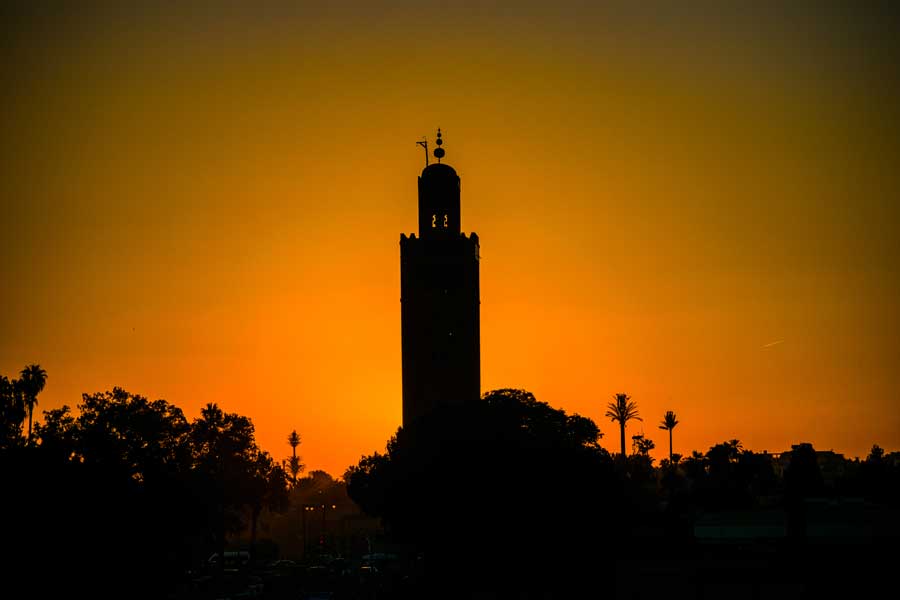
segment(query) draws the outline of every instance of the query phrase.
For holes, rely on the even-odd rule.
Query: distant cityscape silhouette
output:
[[[50,375],[36,363],[0,380],[0,473],[6,530],[4,571],[34,597],[217,599],[382,598],[772,598],[861,596],[896,589],[892,570],[900,529],[900,454],[873,445],[868,457],[850,458],[800,440],[778,453],[756,452],[731,438],[702,451],[680,451],[677,433],[696,424],[679,420],[677,405],[660,415],[640,415],[640,399],[617,390],[596,390],[598,408],[606,408],[613,454],[600,443],[606,433],[592,419],[555,408],[516,387],[481,392],[480,353],[479,237],[461,232],[460,177],[444,159],[443,136],[438,130],[434,163],[427,163],[418,180],[418,234],[401,235],[402,423],[383,451],[367,455],[338,475],[305,470],[302,427],[285,424],[285,457],[275,457],[257,446],[252,419],[210,403],[191,421],[178,406],[121,389],[84,394],[75,410],[67,406],[32,415]],[[669,438],[667,457],[654,464],[654,442],[638,432],[627,446],[629,423],[653,419]]]

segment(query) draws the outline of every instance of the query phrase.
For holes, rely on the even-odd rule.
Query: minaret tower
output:
[[[426,148],[426,165],[418,180],[418,236],[401,234],[401,288],[403,425],[407,426],[419,417],[440,406],[476,400],[480,397],[479,242],[477,234],[466,235],[460,231],[460,178],[452,167],[440,161],[444,156],[442,135],[439,128],[434,153],[437,163],[428,164],[427,142],[417,142]]]

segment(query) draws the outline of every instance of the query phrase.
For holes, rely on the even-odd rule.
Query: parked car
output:
[[[245,569],[250,563],[250,553],[247,551],[224,551],[225,560],[224,565],[225,570],[238,570]],[[218,553],[213,553],[206,562],[209,567],[219,567],[220,558]]]
[[[298,572],[301,566],[295,561],[288,559],[278,559],[280,560],[275,560],[268,563],[265,568],[266,572],[282,575],[292,575]]]

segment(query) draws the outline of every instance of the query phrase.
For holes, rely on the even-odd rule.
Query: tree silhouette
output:
[[[659,428],[663,430],[668,430],[669,434],[669,459],[670,463],[673,462],[673,454],[672,431],[675,427],[679,423],[674,412],[670,410],[665,413],[663,421],[660,422]]]
[[[805,499],[822,493],[824,486],[822,474],[818,464],[816,451],[811,443],[801,443],[792,446],[789,463],[784,473],[784,498],[787,520],[787,532],[789,538],[804,538],[807,534],[807,512],[805,504]]]
[[[292,455],[288,462],[288,471],[290,472],[291,476],[292,485],[296,486],[298,474],[303,470],[305,465],[301,462],[300,457],[297,456],[296,449],[301,443],[301,439],[296,430],[293,430],[287,439],[288,444],[292,447]]]
[[[214,403],[210,403],[201,410],[201,416],[192,422],[190,434],[194,464],[206,478],[204,494],[210,499],[209,525],[213,543],[220,557],[224,556],[227,534],[241,531],[241,510],[247,492],[244,488],[248,478],[243,475],[251,470],[257,450],[254,440],[252,424],[248,418],[236,414],[226,413]],[[224,561],[219,561],[219,575],[224,574]]]
[[[681,466],[692,480],[696,481],[704,477],[706,468],[708,462],[704,454],[698,451],[694,450],[690,456],[684,457],[679,461]]]
[[[21,443],[21,431],[26,411],[21,386],[18,380],[9,380],[4,376],[0,376],[0,449],[16,446]]]
[[[74,458],[82,463],[84,452],[84,445],[81,441],[82,433],[82,426],[71,413],[68,404],[56,409],[43,411],[43,423],[37,423],[34,429],[35,438],[39,441],[42,452],[58,460],[62,463]]]
[[[285,472],[281,466],[276,465],[268,453],[258,450],[247,474],[247,481],[244,488],[249,492],[247,502],[250,506],[251,516],[251,553],[255,554],[259,518],[264,508],[278,512],[283,512],[288,504],[288,498]]]
[[[615,422],[619,422],[620,432],[620,448],[622,460],[626,458],[625,429],[627,421],[634,419],[638,420],[642,420],[638,413],[637,407],[636,403],[630,400],[630,396],[624,393],[619,393],[615,395],[615,402],[608,403],[608,409],[605,415]]]
[[[130,556],[127,573],[153,573],[154,585],[181,574],[184,567],[206,558],[211,550],[223,552],[227,534],[241,533],[249,527],[252,543],[256,542],[257,523],[263,511],[281,512],[287,503],[287,477],[284,470],[256,445],[250,418],[224,412],[214,404],[204,407],[199,418],[190,424],[179,408],[162,400],[151,400],[116,387],[111,391],[83,395],[76,418],[67,406],[44,412],[44,419],[34,424],[34,444],[19,449],[25,458],[41,466],[44,490],[56,478],[84,487],[73,501],[81,518],[90,525],[66,524],[67,538],[83,540],[88,534],[99,555],[121,567],[120,557]],[[51,518],[43,523],[44,540],[62,526]],[[128,541],[117,540],[122,531],[129,531]],[[180,546],[171,544],[174,539],[184,540]]]
[[[727,478],[732,471],[732,467],[736,464],[742,451],[742,445],[740,441],[736,439],[732,439],[710,447],[706,454],[710,473]]]
[[[32,364],[25,367],[20,374],[20,381],[24,394],[25,403],[28,410],[28,434],[27,438],[30,444],[32,435],[32,415],[34,406],[37,404],[37,396],[44,388],[47,377],[46,371],[36,364]]]
[[[66,502],[66,509],[78,515],[77,523],[65,523],[63,518],[49,518],[34,526],[40,532],[35,539],[63,549],[61,555],[77,554],[70,565],[84,578],[98,564],[104,564],[103,576],[86,578],[105,591],[114,589],[124,581],[140,580],[147,596],[159,595],[193,558],[205,535],[205,521],[196,515],[205,515],[209,503],[190,482],[194,475],[188,438],[189,426],[180,409],[162,400],[150,400],[117,387],[111,391],[83,395],[75,417],[67,406],[44,412],[43,419],[34,423],[33,443],[26,449],[47,483],[40,484],[49,505],[59,501],[59,490],[76,490]],[[46,592],[36,592],[36,597],[51,597]],[[182,545],[173,545],[173,539],[185,540]],[[52,513],[48,508],[36,514]],[[107,597],[101,593],[88,595]]]
[[[614,540],[630,521],[609,455],[598,443],[599,430],[590,419],[555,409],[523,390],[503,389],[486,393],[481,401],[439,407],[412,423],[405,424],[387,444],[387,453],[364,457],[345,474],[349,495],[370,515],[382,518],[395,543],[410,544],[423,553],[431,576],[457,584],[479,581],[485,576],[501,585],[526,588],[543,583],[577,585],[572,573],[595,573],[596,562],[591,560],[589,569],[587,549],[599,535]],[[612,526],[600,517],[606,513],[621,516]]]
[[[885,452],[878,444],[874,444],[869,454],[866,459],[866,462],[871,463],[881,463],[883,459]]]
[[[635,453],[639,454],[642,456],[648,456],[650,451],[655,448],[655,443],[651,440],[647,438],[642,434],[637,435],[632,437]]]

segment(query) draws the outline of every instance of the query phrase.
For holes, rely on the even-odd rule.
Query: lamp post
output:
[[[329,507],[333,510],[337,509],[336,508],[336,504],[321,503],[322,517],[322,524],[321,535],[323,550],[326,542],[327,525],[326,518],[327,510]]]
[[[308,539],[309,535],[308,526],[307,513],[315,510],[315,505],[307,504],[303,504],[302,509],[302,519],[303,541],[303,558],[306,560],[309,548]]]
[[[337,506],[332,503],[323,502],[320,504],[312,504],[306,503],[302,505],[302,512],[303,556],[306,560],[310,549],[310,546],[308,542],[310,530],[310,519],[312,515],[307,513],[312,513],[317,510],[322,510],[320,551],[324,550],[325,542],[325,536],[327,532],[327,509],[336,510]]]

